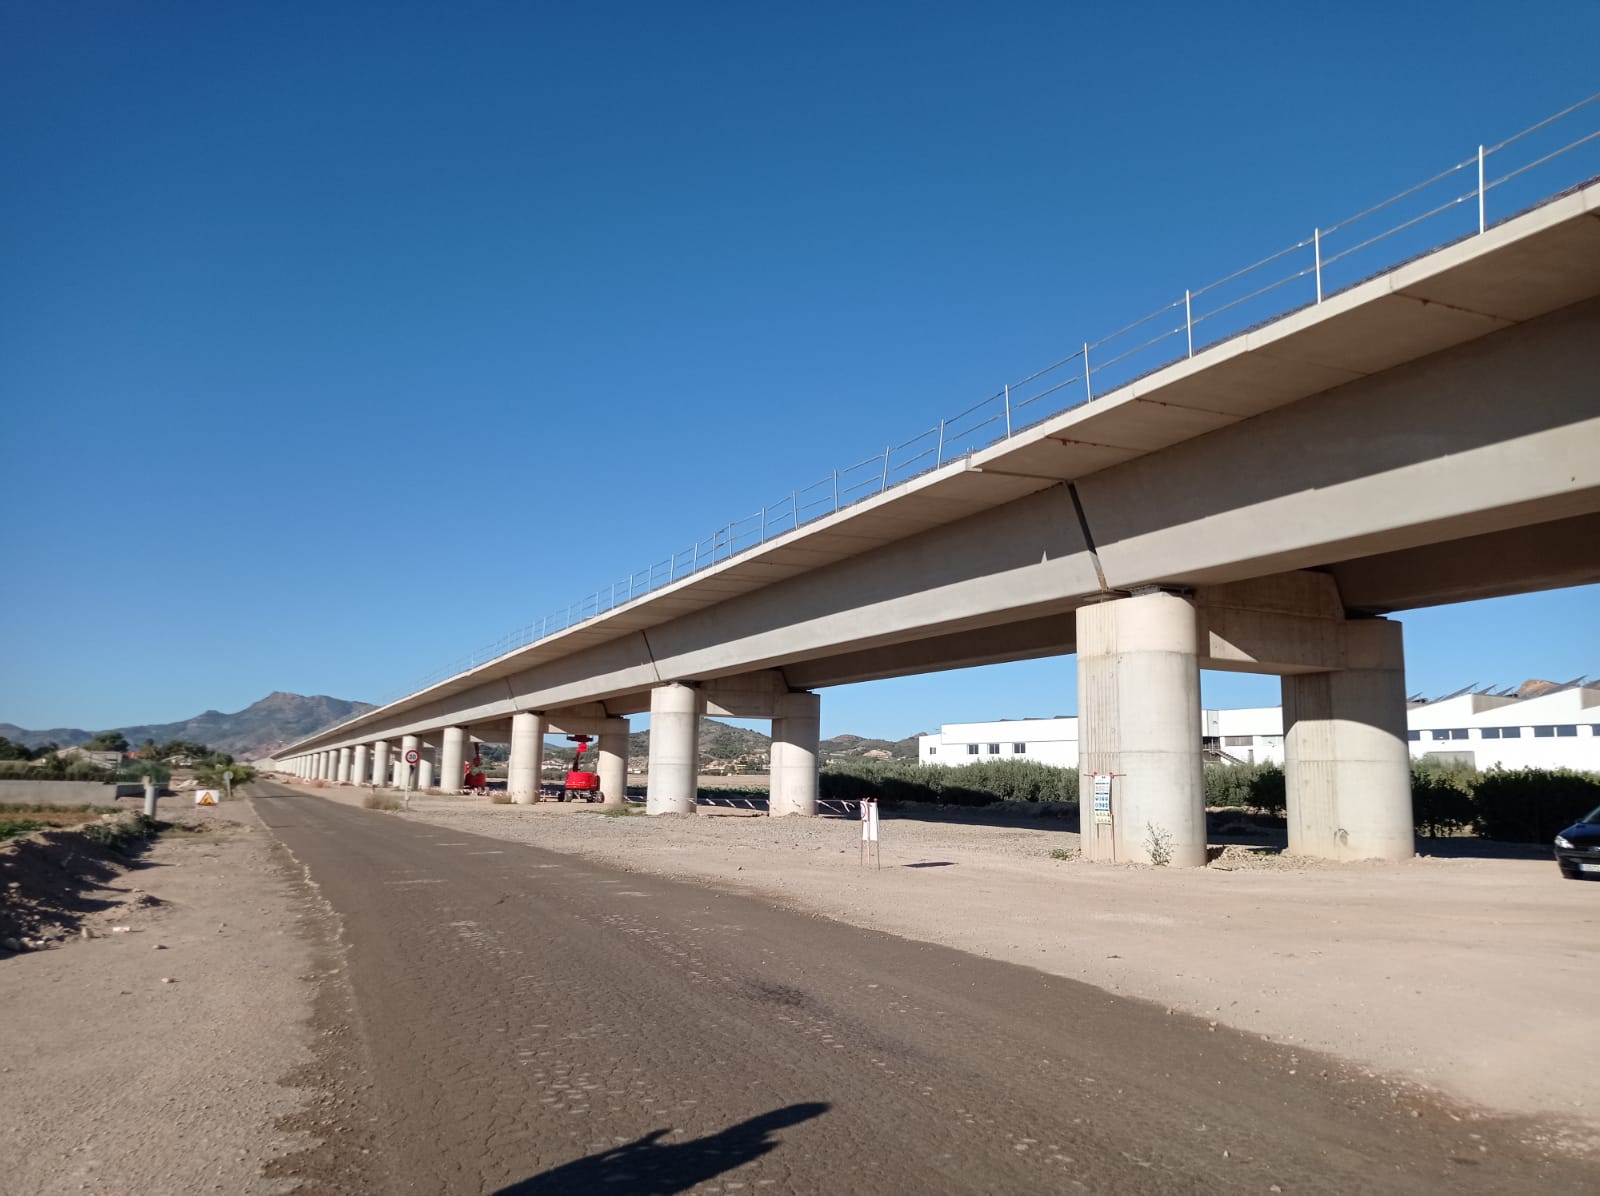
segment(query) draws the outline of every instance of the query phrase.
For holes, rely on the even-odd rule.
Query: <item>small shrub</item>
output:
[[[401,802],[394,798],[374,793],[363,798],[363,807],[371,810],[398,811],[402,808]]]
[[[46,828],[46,823],[37,820],[21,818],[0,818],[0,841]]]
[[[491,804],[512,804],[512,799],[509,793],[502,791],[491,791],[490,795],[490,800]]]
[[[136,843],[144,841],[167,825],[140,813],[120,819],[89,824],[83,827],[81,832],[85,839],[119,852],[123,852]]]
[[[1151,865],[1159,867],[1168,865],[1172,858],[1172,834],[1147,822],[1147,838],[1144,845],[1150,857]]]
[[[1066,848],[1054,848],[1049,851],[1048,855],[1050,859],[1062,861],[1070,861],[1078,859],[1081,853],[1078,850]]]

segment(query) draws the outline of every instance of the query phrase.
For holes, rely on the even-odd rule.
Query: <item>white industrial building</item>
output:
[[[1600,772],[1600,685],[1573,684],[1531,697],[1486,693],[1461,693],[1433,701],[1412,703],[1408,708],[1408,736],[1412,759],[1432,758],[1468,764],[1479,769],[1537,767]],[[1026,759],[1063,767],[1078,766],[1078,729],[1076,717],[1062,717],[947,724],[936,734],[920,736],[919,759],[924,764],[962,765],[994,759]],[[1281,707],[1254,708],[1203,710],[1198,730],[1209,759],[1219,762],[1283,763],[1284,755]]]

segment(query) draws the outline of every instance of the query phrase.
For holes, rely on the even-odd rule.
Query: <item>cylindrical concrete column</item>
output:
[[[626,797],[629,726],[627,719],[608,719],[601,723],[597,746],[597,767],[603,806],[620,809],[625,804]]]
[[[372,782],[374,786],[380,788],[390,786],[392,782],[390,766],[390,745],[388,740],[378,740],[373,747]]]
[[[416,749],[420,755],[420,738],[414,735],[407,735],[402,738],[400,754],[395,758],[396,770],[395,788],[403,789],[410,787],[415,788],[416,769],[404,760],[405,753]]]
[[[421,758],[418,768],[417,788],[421,791],[432,790],[435,786],[435,747],[424,743],[420,750]]]
[[[1079,694],[1079,769],[1084,796],[1081,848],[1086,858],[1190,866],[1204,865],[1207,857],[1202,771],[1197,615],[1191,600],[1173,593],[1154,593],[1100,603],[1076,611]],[[1088,796],[1092,773],[1112,773],[1112,824],[1096,823]]]
[[[315,767],[314,779],[319,780],[327,780],[328,753],[324,751],[318,751],[315,758],[316,762]]]
[[[462,790],[466,755],[466,732],[464,728],[457,726],[443,728],[438,781],[441,791],[447,793],[458,793]]]
[[[339,783],[346,784],[350,783],[352,762],[352,748],[346,747],[338,750],[337,767],[337,779]]]
[[[777,700],[779,715],[772,722],[769,813],[774,816],[794,814],[815,815],[817,806],[819,741],[820,735],[820,695],[808,692],[794,692],[782,695]]]
[[[698,738],[701,703],[699,691],[683,684],[673,683],[654,688],[651,692],[651,720],[646,812],[651,815],[671,813],[694,814],[697,808]]]
[[[1398,861],[1412,857],[1415,847],[1405,696],[1402,625],[1385,619],[1350,620],[1344,625],[1346,669],[1337,672],[1287,676],[1282,679],[1285,738],[1285,780],[1290,853],[1341,860],[1373,858]]]
[[[355,746],[353,753],[351,779],[352,783],[358,786],[366,785],[370,778],[369,745],[363,743]]]
[[[531,804],[538,801],[545,730],[545,720],[542,714],[531,712],[520,712],[512,716],[510,753],[508,767],[508,793],[515,804]]]

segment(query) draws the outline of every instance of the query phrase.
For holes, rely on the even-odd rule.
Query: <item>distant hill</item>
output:
[[[700,733],[700,761],[702,769],[715,763],[745,762],[754,764],[759,756],[762,766],[770,759],[771,737],[760,732],[736,727],[712,718],[702,718]],[[863,757],[881,751],[894,758],[916,759],[919,736],[893,741],[846,734],[821,741],[818,746],[823,759],[839,757]],[[646,761],[649,751],[649,731],[630,734],[629,755],[635,761]]]
[[[186,720],[166,724],[138,725],[102,729],[120,731],[134,746],[148,739],[162,741],[180,739],[201,743],[247,760],[271,755],[278,748],[377,707],[367,703],[337,699],[324,695],[307,696],[277,691],[241,711],[232,714],[209,710]],[[85,742],[98,732],[72,728],[31,730],[0,723],[0,736],[31,746],[52,742],[64,747]]]
[[[917,759],[920,733],[902,739],[895,741],[845,734],[821,741],[819,747],[825,757],[862,757],[885,752],[890,758]]]

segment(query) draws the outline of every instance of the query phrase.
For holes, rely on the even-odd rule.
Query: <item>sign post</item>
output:
[[[879,833],[879,815],[878,800],[874,798],[860,799],[861,835],[861,845],[860,864],[864,866],[870,842],[875,862],[875,868],[881,869],[881,849]]]
[[[1101,835],[1101,826],[1106,828],[1105,833],[1110,836],[1111,856],[1114,863],[1116,859],[1114,820],[1112,804],[1112,786],[1114,774],[1108,773],[1094,773],[1092,777],[1092,806],[1094,831],[1097,841]]]
[[[403,755],[405,770],[403,804],[408,809],[412,786],[413,768],[420,760],[420,752],[416,749],[407,749]]]
[[[231,800],[232,795],[231,790],[231,784],[234,774],[231,769],[223,771],[223,777],[227,799]]]

